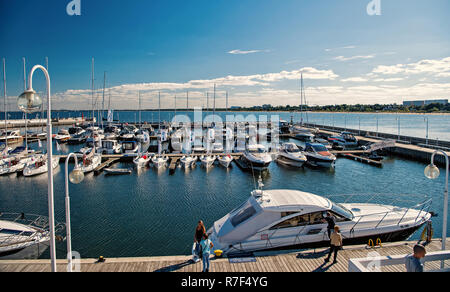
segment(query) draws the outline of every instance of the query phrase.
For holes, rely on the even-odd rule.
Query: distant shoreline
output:
[[[404,115],[431,116],[429,115],[438,116],[446,116],[450,115],[450,112],[439,112],[425,113],[415,112],[417,113],[409,112],[353,112],[345,111],[347,112],[333,111],[305,111],[302,113],[323,114],[349,114],[368,115],[372,114],[399,115]],[[222,113],[226,112],[233,113],[262,113],[260,114],[269,113],[275,113],[296,114],[300,114],[300,111],[275,111],[245,110],[234,110],[216,109],[215,113]],[[61,110],[53,110],[52,113],[63,112],[90,112],[93,110],[69,110],[63,109]],[[137,112],[140,110],[132,109],[122,109],[118,110],[114,110],[114,112]],[[158,112],[158,109],[142,109],[141,112]],[[174,109],[161,109],[161,112],[174,112]],[[187,112],[186,109],[178,109],[177,111],[182,113]],[[203,112],[209,112],[212,114],[213,110],[208,110],[202,109]],[[8,113],[20,113],[22,112],[16,111],[11,111]],[[194,109],[189,109],[188,112],[194,112]]]

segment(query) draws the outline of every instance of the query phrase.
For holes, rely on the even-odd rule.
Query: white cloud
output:
[[[393,82],[402,81],[405,79],[401,78],[379,78],[372,80],[375,82]]]
[[[424,59],[415,63],[403,64],[398,64],[389,66],[381,65],[375,68],[372,73],[376,74],[385,75],[408,74],[422,74],[424,73],[441,75],[446,75],[447,72],[450,72],[450,57],[440,59],[430,60]]]
[[[333,80],[339,77],[331,70],[322,70],[311,67],[305,67],[300,69],[291,71],[283,71],[275,73],[258,74],[238,76],[231,75],[218,78],[203,80],[193,80],[183,83],[159,82],[161,83],[147,83],[125,84],[112,87],[106,90],[110,92],[116,108],[129,108],[137,104],[137,95],[140,90],[142,93],[142,98],[145,104],[146,95],[148,97],[155,96],[159,90],[162,92],[162,102],[163,106],[172,106],[172,101],[166,101],[172,98],[175,92],[184,92],[190,90],[193,102],[195,102],[195,95],[203,96],[206,90],[212,90],[215,83],[222,91],[225,86],[228,89],[233,88],[233,91],[238,92],[250,87],[259,87],[263,89],[282,81],[299,80],[302,73],[305,80]],[[71,89],[54,95],[55,104],[57,104],[57,108],[76,108],[89,109],[92,102],[91,89]],[[97,90],[94,95],[100,100],[101,90]],[[202,99],[198,97],[197,104],[201,105]],[[280,91],[278,91],[272,94],[280,96]]]
[[[340,80],[343,82],[365,82],[369,81],[365,78],[359,77],[353,77],[344,79]]]
[[[238,49],[236,50],[232,50],[227,53],[229,54],[238,55],[242,55],[258,53],[267,53],[271,51],[269,50],[242,50]]]
[[[360,55],[348,57],[340,56],[338,56],[332,59],[339,61],[344,61],[342,62],[348,61],[360,59],[370,59],[375,58],[375,55],[371,54],[373,55]]]
[[[348,49],[354,49],[357,47],[352,45],[351,46],[347,46],[335,48],[329,48],[325,49],[326,52],[330,52],[335,50]]]

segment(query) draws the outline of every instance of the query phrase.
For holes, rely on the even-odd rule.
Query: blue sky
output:
[[[142,90],[144,107],[156,107],[156,92],[161,90],[163,98],[163,106],[172,106],[175,94],[182,97],[189,89],[192,106],[205,104],[205,91],[211,92],[214,82],[218,88],[218,104],[223,106],[224,91],[230,92],[230,105],[287,104],[299,104],[299,76],[303,71],[309,104],[397,103],[405,99],[450,98],[450,2],[446,0],[417,1],[413,0],[381,0],[382,16],[369,16],[365,10],[370,0],[327,1],[321,0],[247,0],[209,1],[203,0],[181,1],[117,1],[81,0],[81,16],[68,16],[65,9],[70,0],[46,1],[20,0],[9,1],[0,0],[0,57],[6,57],[9,104],[14,110],[14,99],[23,89],[22,56],[27,58],[27,71],[32,64],[44,63],[48,55],[55,108],[90,108],[91,57],[95,57],[96,89],[101,89],[103,81],[103,72],[107,71],[107,83],[115,108],[137,108],[137,91]],[[33,82],[37,91],[45,91],[43,77],[38,73]]]

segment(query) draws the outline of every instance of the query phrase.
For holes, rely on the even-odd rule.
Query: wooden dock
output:
[[[119,158],[109,158],[108,160],[104,162],[96,168],[94,170],[94,174],[96,175],[100,174],[103,170],[104,169],[111,166],[113,164],[119,161],[121,159]]]
[[[173,170],[172,171],[176,169],[178,162],[179,161],[181,157],[172,157],[171,160],[169,168],[169,170]]]
[[[368,257],[370,253],[376,252],[382,256],[405,255],[411,254],[415,241],[385,244],[381,247],[373,248],[362,246],[345,247],[338,255],[338,264],[325,264],[324,260],[329,252],[327,248],[300,251],[274,255],[268,254],[245,259],[240,263],[233,263],[227,258],[211,259],[211,272],[225,272],[229,273],[240,272],[347,272],[349,259]],[[81,259],[81,272],[201,272],[202,266],[201,262],[193,264],[190,256],[169,256],[167,257],[129,258],[107,258],[104,263],[99,263],[94,259]],[[0,260],[0,272],[50,272],[50,260]],[[425,246],[428,252],[440,251],[442,241],[437,239]],[[406,268],[402,265],[397,266],[387,266],[382,268],[382,272],[404,272]],[[439,269],[441,262],[430,262],[425,264],[425,270]],[[66,260],[58,260],[58,271],[66,271]],[[447,239],[447,244],[450,244],[450,239]],[[447,267],[450,261],[446,261]]]
[[[381,161],[379,161],[373,160],[368,158],[353,154],[342,154],[341,156],[348,159],[361,162],[367,164],[378,167],[383,167],[383,165]]]

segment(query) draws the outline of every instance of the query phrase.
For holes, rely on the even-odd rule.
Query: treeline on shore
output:
[[[395,104],[383,105],[382,104],[366,105],[359,104],[353,105],[341,104],[343,105],[308,106],[302,106],[303,111],[326,112],[390,112],[413,113],[450,113],[450,103],[445,104],[435,103],[420,106],[407,106]],[[266,106],[244,107],[232,107],[233,111],[301,111],[301,106],[276,106],[264,105]]]

